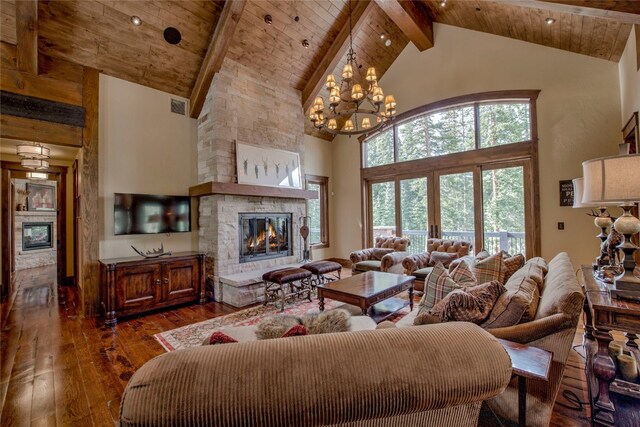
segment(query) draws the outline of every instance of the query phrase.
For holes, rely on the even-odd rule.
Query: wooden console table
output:
[[[592,266],[582,266],[586,296],[584,310],[586,318],[584,339],[586,356],[586,373],[592,412],[592,423],[596,426],[640,426],[640,397],[627,388],[624,381],[616,378],[616,367],[608,352],[608,346],[612,339],[610,330],[624,332],[626,337],[626,349],[635,355],[636,360],[640,362],[640,352],[635,341],[640,333],[640,303],[629,300],[612,298],[606,283],[594,279]]]
[[[100,280],[101,302],[106,326],[116,326],[118,317],[144,313],[154,309],[169,307],[175,305],[197,301],[201,303],[206,302],[205,291],[204,254],[196,252],[181,252],[168,256],[146,259],[140,256],[114,259],[106,259],[100,260]]]

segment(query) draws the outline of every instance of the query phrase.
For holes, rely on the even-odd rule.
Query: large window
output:
[[[312,248],[322,248],[329,247],[329,220],[328,215],[329,209],[328,205],[329,201],[328,192],[328,177],[312,175],[306,175],[307,190],[317,192],[319,198],[308,200],[307,205],[309,220],[309,243]]]
[[[365,242],[371,245],[375,236],[404,236],[411,240],[410,253],[425,252],[428,237],[471,241],[476,252],[485,249],[492,253],[500,250],[532,256],[540,254],[539,221],[537,197],[537,138],[535,102],[539,91],[507,91],[471,95],[434,103],[400,115],[393,126],[364,140],[362,147],[363,165],[362,176],[365,193]]]

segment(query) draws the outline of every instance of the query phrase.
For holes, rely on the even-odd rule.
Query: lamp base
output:
[[[637,249],[637,246],[631,242],[631,235],[625,233],[625,240],[617,247],[624,252],[625,257],[623,262],[624,270],[623,274],[615,278],[614,285],[611,289],[611,297],[630,299],[640,301],[640,277],[637,277],[634,273],[636,266],[634,258],[634,253]]]

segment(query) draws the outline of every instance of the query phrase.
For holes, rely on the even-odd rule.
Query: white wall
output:
[[[304,138],[305,152],[305,173],[313,175],[324,176],[329,178],[329,195],[328,199],[329,207],[329,224],[331,225],[334,221],[333,211],[334,212],[333,182],[332,149],[333,143],[322,139],[305,134]],[[329,231],[329,247],[320,249],[312,249],[312,259],[317,260],[329,258],[334,256],[335,241],[330,229]]]
[[[100,132],[99,155],[100,246],[99,255],[101,259],[136,255],[129,245],[145,250],[159,247],[163,242],[165,250],[175,251],[197,250],[197,222],[192,217],[192,232],[171,234],[114,236],[114,192],[177,195],[187,195],[190,186],[197,184],[197,149],[196,120],[170,112],[170,100],[172,96],[163,92],[101,74],[100,79],[100,101],[99,126]],[[196,213],[197,207],[193,203],[192,212]]]
[[[638,71],[636,48],[636,31],[632,30],[624,51],[618,66],[620,83],[621,107],[621,114],[622,126],[624,126],[634,112],[640,110],[640,71]]]
[[[570,179],[581,176],[581,161],[597,157],[616,154],[620,136],[620,93],[617,64],[569,52],[511,39],[435,23],[435,47],[421,53],[410,43],[379,82],[387,94],[393,93],[401,112],[432,102],[460,95],[489,91],[515,89],[541,89],[537,104],[539,136],[542,244],[542,255],[548,259],[560,251],[568,251],[575,265],[591,262],[597,254],[599,241],[594,237],[598,232],[585,210],[559,206],[559,180]],[[361,247],[361,226],[359,176],[359,146],[351,139],[340,137],[333,142],[334,148],[332,155],[334,178],[334,216],[340,220],[333,222],[332,233],[336,256],[347,257],[350,252]],[[565,223],[565,231],[559,231],[556,224],[561,221]]]

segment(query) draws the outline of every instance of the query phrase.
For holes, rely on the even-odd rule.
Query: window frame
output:
[[[305,187],[308,191],[309,184],[315,184],[319,186],[320,217],[320,243],[312,244],[310,242],[310,248],[315,249],[321,249],[330,247],[329,228],[329,199],[328,195],[329,191],[329,177],[309,174],[305,174]],[[307,202],[307,217],[309,213],[309,208]]]
[[[475,192],[481,196],[476,206],[482,206],[481,193],[482,187],[478,186],[482,170],[496,168],[509,163],[525,165],[525,221],[527,229],[527,257],[540,256],[541,250],[539,199],[538,148],[537,110],[536,103],[540,90],[509,90],[478,93],[451,98],[424,105],[398,115],[391,125],[393,129],[393,137],[394,163],[366,168],[366,141],[380,133],[380,131],[360,137],[361,186],[362,190],[362,247],[371,247],[372,243],[370,183],[395,180],[397,193],[400,180],[404,179],[424,177],[430,174],[452,171],[463,168],[475,168],[474,177],[476,184]],[[397,127],[416,118],[438,110],[442,110],[472,105],[474,109],[474,143],[475,149],[466,151],[405,161],[398,161],[399,148]],[[523,141],[489,147],[480,148],[480,133],[479,106],[483,104],[493,104],[506,102],[529,102],[530,140]],[[396,234],[402,233],[400,207],[396,200]],[[483,242],[478,234],[482,233],[480,224],[476,224],[476,242]],[[382,130],[389,131],[389,125]],[[431,191],[429,197],[431,201],[433,196]],[[476,246],[475,251],[481,249]]]

